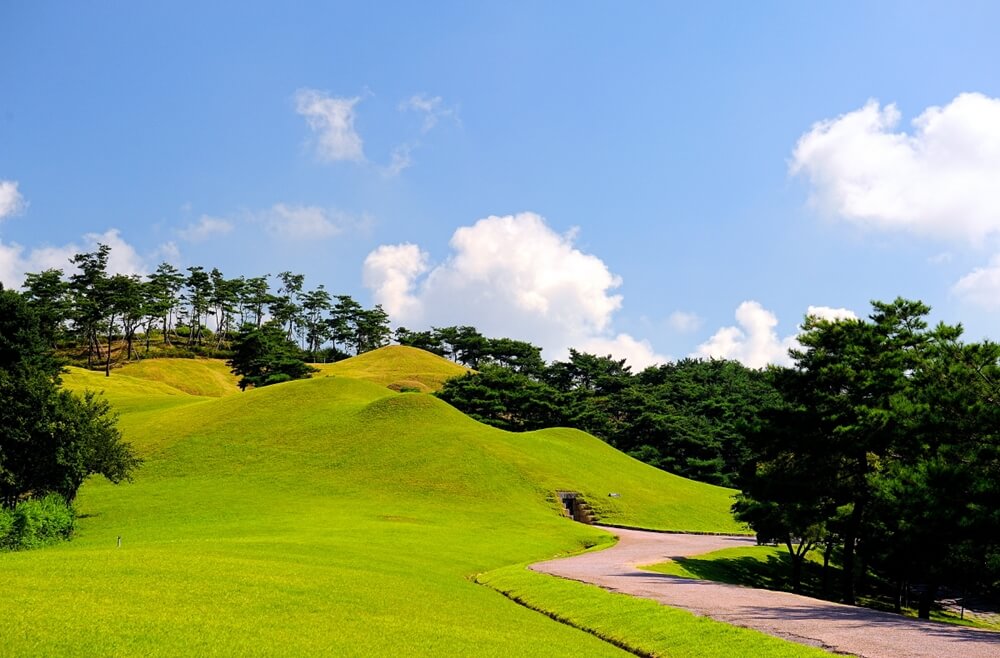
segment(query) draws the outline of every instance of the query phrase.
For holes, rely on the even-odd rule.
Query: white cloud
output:
[[[778,318],[756,301],[748,300],[739,305],[735,314],[738,325],[721,328],[705,342],[698,346],[691,357],[729,359],[736,360],[751,368],[760,368],[770,364],[787,366],[792,363],[787,350],[800,347],[798,333],[780,338],[776,330]],[[830,321],[857,319],[857,315],[849,309],[809,305],[806,315]]]
[[[152,259],[158,262],[165,261],[176,264],[180,259],[181,253],[176,243],[172,241],[168,241],[158,246],[151,255]]]
[[[338,98],[317,90],[308,88],[298,90],[295,95],[297,113],[304,117],[316,138],[316,150],[319,157],[327,161],[339,161],[343,160],[361,162],[365,160],[362,140],[354,127],[355,114],[354,107],[361,99],[360,97]]]
[[[75,267],[69,261],[75,254],[95,251],[99,244],[107,244],[111,249],[108,262],[108,274],[145,274],[148,269],[143,259],[132,246],[122,238],[118,229],[110,229],[102,233],[89,233],[84,236],[82,245],[71,243],[60,246],[45,246],[26,250],[23,246],[16,243],[5,244],[0,241],[0,281],[5,287],[16,288],[23,284],[25,274],[29,272],[39,272],[53,268],[62,270],[67,274],[75,271]]]
[[[412,165],[413,161],[411,154],[414,146],[410,144],[402,144],[392,150],[390,164],[383,169],[386,176],[392,177],[397,175]]]
[[[991,261],[989,265],[975,269],[960,279],[951,289],[952,293],[956,295],[965,301],[989,310],[1000,310],[1000,255],[996,255]]]
[[[741,303],[735,313],[738,326],[722,327],[707,341],[698,346],[692,356],[702,358],[714,358],[738,360],[748,367],[759,368],[769,364],[789,365],[788,349],[796,345],[795,336],[780,338],[775,330],[778,323],[776,316],[757,302],[752,300]]]
[[[703,322],[702,318],[695,313],[682,311],[674,311],[667,319],[668,326],[674,331],[680,333],[690,333],[695,331],[700,328]]]
[[[344,226],[352,221],[345,214],[315,206],[289,205],[278,203],[268,210],[258,214],[258,218],[263,222],[267,231],[277,237],[295,240],[312,240],[328,238],[343,232]]]
[[[424,118],[421,131],[427,133],[443,118],[451,118],[457,120],[457,113],[454,108],[444,107],[441,96],[429,97],[424,94],[417,94],[400,103],[399,107],[400,111],[415,111],[423,114]]]
[[[416,278],[428,271],[428,255],[416,245],[407,243],[398,245],[382,245],[367,255],[363,267],[363,282],[366,287],[377,292],[378,302],[382,304],[390,314],[401,319],[413,317],[420,314],[420,300],[413,295]]]
[[[975,93],[961,94],[943,107],[930,107],[913,120],[913,133],[895,132],[901,114],[893,104],[882,107],[873,99],[860,109],[814,125],[797,143],[789,170],[807,176],[812,186],[811,200],[820,208],[866,227],[978,241],[1000,230],[1000,109],[1000,100]]]
[[[178,231],[178,235],[183,239],[190,242],[203,242],[215,236],[220,236],[230,233],[234,227],[233,223],[227,220],[206,215],[202,215],[197,221],[190,224],[183,229]]]
[[[108,274],[145,274],[148,270],[143,258],[138,253],[133,246],[128,243],[122,238],[118,229],[111,229],[101,234],[89,233],[84,236],[86,244],[84,251],[92,251],[97,248],[98,244],[107,244],[111,249],[108,262]]]
[[[491,216],[455,231],[450,242],[451,254],[443,263],[430,268],[427,254],[414,244],[384,245],[370,253],[364,265],[364,281],[395,322],[412,328],[469,324],[490,336],[505,336],[530,341],[544,348],[546,359],[564,358],[569,348],[587,344],[606,353],[651,361],[659,359],[648,343],[612,331],[612,315],[621,307],[622,297],[611,292],[622,284],[600,259],[574,247],[574,233],[560,235],[548,227],[541,216],[528,212],[515,215]]]
[[[20,212],[26,204],[23,197],[18,190],[19,183],[16,181],[0,180],[0,220],[14,215]]]
[[[825,306],[814,306],[810,305],[807,309],[806,315],[833,322],[846,319],[857,320],[858,316],[854,311],[844,308],[833,308]]]
[[[614,359],[627,359],[627,364],[631,366],[634,373],[647,367],[672,361],[670,357],[657,353],[648,340],[643,339],[639,340],[625,333],[621,333],[613,338],[599,337],[592,337],[574,346],[577,350],[601,356],[611,355]]]

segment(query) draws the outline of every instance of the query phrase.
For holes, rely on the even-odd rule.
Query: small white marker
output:
[[[117,538],[117,547],[119,548],[121,547],[122,539],[120,535]]]

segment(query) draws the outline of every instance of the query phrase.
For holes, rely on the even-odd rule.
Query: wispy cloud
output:
[[[678,333],[690,333],[695,331],[701,327],[703,320],[695,312],[675,311],[667,318],[667,323],[670,329]]]
[[[393,149],[390,162],[388,166],[384,168],[384,174],[389,177],[396,176],[404,170],[412,166],[413,160],[411,155],[414,145],[408,143],[404,143]]]
[[[262,224],[267,232],[275,237],[287,240],[324,240],[347,232],[364,233],[368,231],[373,221],[368,215],[355,216],[335,209],[313,206],[278,203],[268,209],[253,214],[252,219]]]
[[[231,221],[206,215],[202,215],[197,221],[190,224],[184,228],[178,231],[178,235],[183,239],[190,242],[203,242],[215,236],[221,236],[229,233],[233,230],[234,225]]]
[[[399,111],[414,111],[423,115],[422,133],[426,133],[433,129],[440,119],[450,119],[458,121],[456,108],[445,106],[443,100],[440,96],[429,97],[425,94],[417,94],[399,103]]]
[[[305,118],[315,137],[315,145],[317,156],[326,161],[350,161],[361,162],[365,161],[362,139],[355,129],[355,107],[360,101],[361,97],[339,98],[314,89],[305,88],[297,91],[295,95],[297,113]]]

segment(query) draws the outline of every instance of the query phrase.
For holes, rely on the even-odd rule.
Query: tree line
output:
[[[964,343],[961,325],[927,326],[928,307],[919,301],[873,302],[869,319],[832,321],[806,317],[791,367],[748,368],[734,361],[685,359],[632,373],[625,361],[570,350],[569,360],[547,363],[534,356],[513,367],[490,352],[507,341],[483,338],[471,327],[405,333],[399,339],[459,360],[479,371],[447,381],[438,395],[476,419],[503,429],[521,431],[561,425],[586,430],[642,461],[686,477],[739,489],[734,513],[753,528],[761,541],[785,544],[791,557],[792,581],[797,589],[806,555],[819,548],[824,559],[824,582],[834,560],[842,569],[839,587],[825,581],[828,596],[850,603],[875,589],[891,589],[898,610],[908,590],[918,591],[918,614],[927,618],[936,592],[943,584],[971,591],[1000,592],[1000,346],[989,341]]]
[[[92,252],[76,254],[70,261],[76,268],[68,277],[58,268],[27,274],[22,291],[39,315],[44,338],[52,348],[78,347],[89,368],[100,364],[108,375],[116,359],[127,361],[150,353],[152,347],[178,348],[199,354],[223,356],[232,351],[234,342],[264,328],[273,336],[277,330],[309,360],[335,360],[370,350],[388,343],[391,336],[388,315],[378,305],[368,310],[348,295],[331,295],[322,285],[306,290],[304,276],[287,271],[279,273],[272,282],[269,275],[228,278],[219,269],[193,265],[184,272],[165,262],[148,276],[108,274],[110,247],[101,244]]]
[[[540,348],[516,339],[483,337],[475,328],[466,326],[415,332],[397,329],[396,341],[426,349],[473,368],[476,372],[447,381],[438,396],[480,421],[506,430],[523,431],[564,425],[587,431],[642,461],[684,476],[715,484],[735,486],[737,475],[748,457],[745,435],[755,416],[776,393],[764,371],[750,369],[735,361],[686,359],[645,369],[637,374],[622,360],[571,350],[567,361],[544,362]]]

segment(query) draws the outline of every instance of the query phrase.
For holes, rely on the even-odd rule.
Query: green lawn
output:
[[[686,611],[661,605],[653,601],[605,591],[599,587],[539,574],[518,565],[500,569],[480,576],[478,581],[533,609],[543,612],[641,655],[670,656],[674,658],[729,658],[735,656],[748,656],[774,658],[800,656],[829,656],[826,651],[794,644],[751,630],[737,627],[695,615]]]
[[[102,388],[122,414],[120,426],[146,461],[132,484],[116,486],[94,479],[84,484],[76,505],[83,516],[73,542],[37,551],[0,554],[5,593],[0,606],[0,655],[370,655],[581,656],[626,655],[610,644],[518,605],[473,580],[478,574],[609,541],[605,533],[559,517],[555,489],[583,491],[610,523],[731,532],[739,527],[727,515],[731,491],[673,477],[632,460],[586,434],[563,429],[515,435],[481,425],[427,394],[393,392],[381,384],[340,376],[315,378],[217,397],[187,391],[217,392],[217,368],[183,377],[129,375],[130,365],[109,377],[74,369],[64,378],[70,388]],[[528,589],[564,588],[561,581],[531,574]]]

